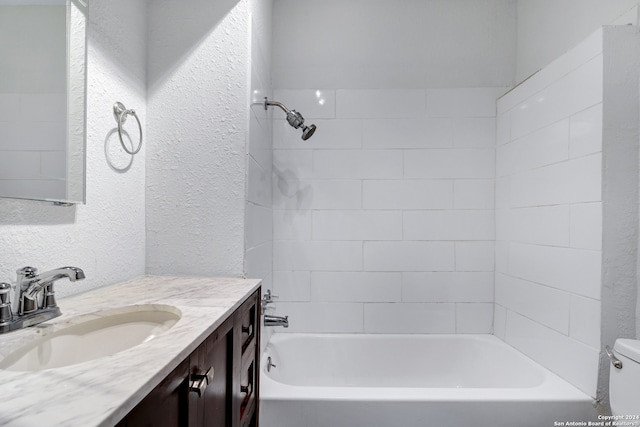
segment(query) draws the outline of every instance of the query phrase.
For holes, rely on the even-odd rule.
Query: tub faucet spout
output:
[[[282,326],[286,328],[288,328],[289,327],[288,316],[281,317],[283,316],[264,315],[264,325],[267,326]]]

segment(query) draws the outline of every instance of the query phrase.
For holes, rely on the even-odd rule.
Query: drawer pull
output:
[[[249,335],[249,336],[253,335],[253,325],[248,325],[250,326],[242,326],[241,329],[242,333],[245,334]]]
[[[189,392],[195,392],[201,398],[207,386],[213,382],[214,374],[214,369],[210,366],[207,371],[204,373],[191,374],[190,379]]]
[[[252,384],[250,383],[246,386],[242,386],[241,384],[241,393],[250,394],[251,394],[252,390]]]

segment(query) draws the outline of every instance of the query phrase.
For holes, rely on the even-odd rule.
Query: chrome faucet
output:
[[[264,315],[264,325],[267,326],[282,326],[286,328],[288,328],[289,327],[288,316],[281,317],[283,316]]]
[[[38,269],[31,267],[25,267],[17,271],[17,280],[15,293],[17,305],[15,315],[11,310],[11,304],[9,298],[10,284],[0,284],[0,334],[38,324],[61,315],[61,312],[55,301],[54,282],[65,277],[73,282],[84,279],[84,271],[76,267],[64,267],[39,274],[36,274]]]

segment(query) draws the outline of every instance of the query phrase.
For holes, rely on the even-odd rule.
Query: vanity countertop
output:
[[[4,357],[11,351],[49,329],[53,330],[71,321],[77,316],[125,306],[144,304],[160,304],[173,306],[181,310],[181,318],[171,329],[149,341],[111,356],[69,366],[35,372],[17,372],[0,370],[0,426],[113,426],[131,410],[235,310],[259,287],[260,280],[236,279],[146,276],[57,300],[64,315],[33,327],[0,335],[0,357]]]

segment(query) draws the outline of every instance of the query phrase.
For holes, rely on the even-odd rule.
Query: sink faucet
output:
[[[9,285],[0,283],[0,333],[3,333],[35,325],[51,319],[61,315],[61,312],[55,301],[54,282],[65,277],[73,282],[86,278],[82,269],[75,267],[64,267],[38,274],[36,268],[30,267],[25,267],[17,271],[16,295],[17,311],[14,315],[11,311],[11,305],[9,299]]]

